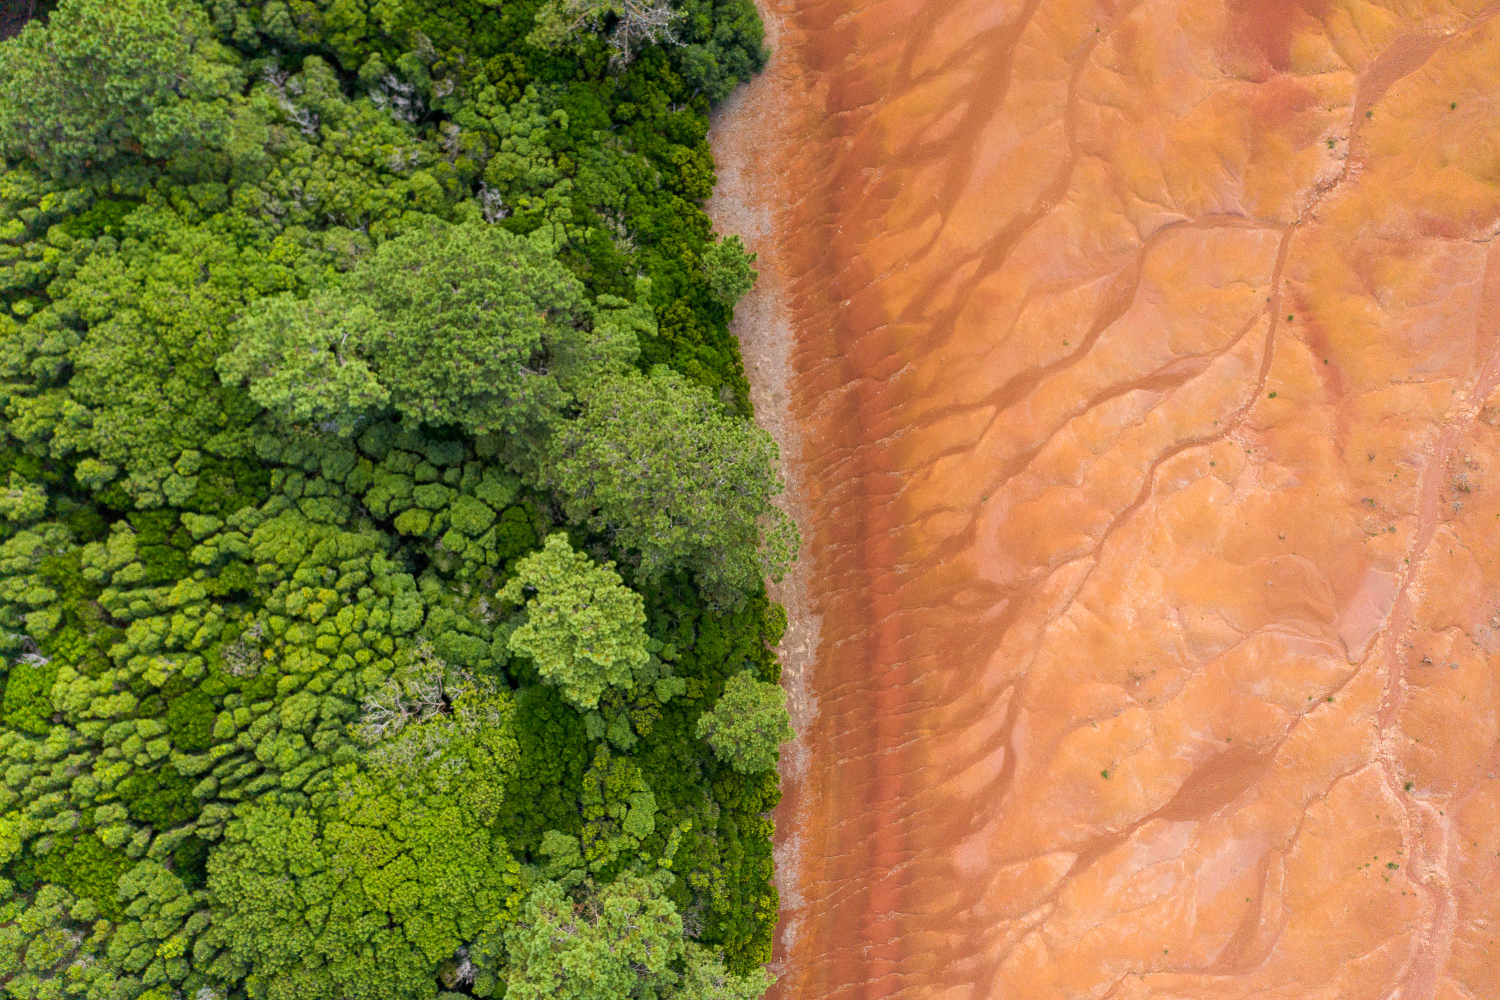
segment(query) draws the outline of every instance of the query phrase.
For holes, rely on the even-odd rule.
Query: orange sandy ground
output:
[[[797,703],[806,721],[778,818],[784,865],[779,999],[1500,998],[1500,243],[1500,4],[1399,0],[1092,2],[1088,0],[770,0],[777,59],[716,127],[720,161],[737,182],[767,273],[744,332],[748,354],[776,352],[776,324],[788,327],[788,384],[757,386],[764,400],[785,389],[792,468],[807,536],[807,614],[822,630]]]

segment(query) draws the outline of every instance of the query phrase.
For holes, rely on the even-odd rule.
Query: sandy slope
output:
[[[716,128],[722,227],[744,232],[771,265],[740,322],[759,409],[785,442],[809,550],[788,594],[800,618],[788,649],[803,738],[788,764],[790,795],[779,816],[783,864],[782,998],[1497,998],[1500,984],[1500,292],[1500,5],[1425,0],[1105,3],[1082,0],[773,0],[780,45],[774,66],[727,110]]]

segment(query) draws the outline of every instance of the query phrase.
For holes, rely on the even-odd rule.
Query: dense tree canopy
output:
[[[225,98],[244,84],[236,58],[217,43],[204,10],[189,0],[74,0],[60,5],[46,26],[34,21],[0,50],[0,147],[8,157],[24,159],[55,175],[73,172],[131,155],[160,159],[227,140],[230,128]]]
[[[60,0],[49,16],[0,44],[0,899],[0,988],[10,998],[115,1000],[572,995],[747,1000],[763,990],[776,911],[768,816],[778,797],[773,747],[746,740],[728,714],[753,670],[757,733],[777,737],[774,654],[784,619],[765,597],[760,571],[783,564],[793,537],[769,503],[779,486],[774,445],[753,425],[730,316],[754,272],[739,241],[715,235],[701,206],[714,184],[706,112],[765,59],[751,0],[679,0],[652,8],[669,31],[621,30],[632,4],[584,5],[562,44],[531,36],[551,17],[537,0]]]
[[[351,762],[334,771],[335,805],[324,810],[255,804],[227,824],[223,845],[208,860],[208,885],[216,904],[216,920],[205,942],[227,946],[226,954],[246,964],[251,992],[273,998],[337,998],[351,995],[430,996],[431,970],[467,942],[501,925],[518,892],[519,866],[491,831],[516,754],[510,698],[469,689],[456,698],[451,714],[441,713],[398,732],[363,764]]]
[[[795,529],[769,499],[781,490],[775,445],[763,430],[731,415],[705,389],[661,365],[645,376],[631,373],[601,379],[583,394],[583,415],[558,428],[544,477],[561,494],[569,518],[610,534],[620,546],[639,553],[641,573],[649,579],[682,566],[691,567],[716,595],[741,593],[766,573],[778,578],[794,550]]]
[[[552,370],[556,358],[580,355],[588,333],[579,329],[589,312],[581,284],[541,245],[479,220],[456,226],[432,225],[386,241],[329,289],[319,289],[301,301],[292,292],[258,300],[239,324],[237,347],[219,361],[220,372],[230,381],[248,380],[252,400],[297,422],[330,423],[347,434],[388,405],[405,419],[432,424],[458,424],[473,434],[541,432],[557,418],[567,398]]]

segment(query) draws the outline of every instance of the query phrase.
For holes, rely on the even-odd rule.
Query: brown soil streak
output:
[[[807,547],[797,573],[777,591],[793,618],[782,653],[800,738],[783,757],[786,798],[778,812],[780,998],[1328,998],[1500,997],[1500,647],[1500,415],[1499,167],[1489,137],[1500,133],[1500,5],[1472,0],[1222,0],[1191,4],[1152,0],[770,0],[773,65],[722,110],[713,130],[722,183],[710,210],[761,253],[762,280],[736,319],[760,414],[778,438]]]

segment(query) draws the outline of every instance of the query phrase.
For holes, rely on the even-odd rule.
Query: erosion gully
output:
[[[773,63],[718,114],[713,137],[721,171],[714,215],[759,252],[763,278],[736,320],[761,417],[779,438],[805,547],[798,571],[776,591],[793,617],[783,654],[800,739],[783,754],[786,797],[776,816],[782,915],[776,954],[780,999],[1486,998],[1500,996],[1500,568],[1500,357],[1500,152],[1500,28],[1496,4],[1458,1],[1108,2],[1077,0],[768,0]]]

